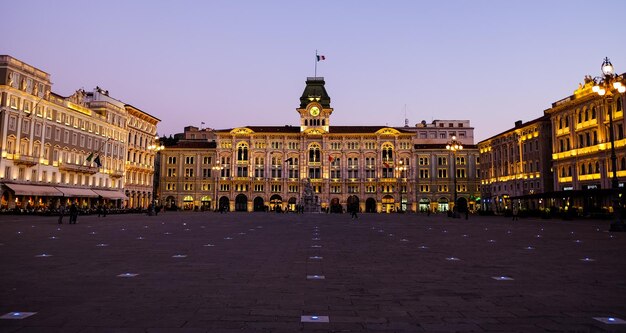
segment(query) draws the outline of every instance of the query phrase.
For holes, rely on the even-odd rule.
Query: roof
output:
[[[447,145],[447,144],[443,143],[445,144],[416,144],[414,145],[414,149],[428,149],[445,150]],[[463,144],[463,150],[470,149],[477,149],[477,145],[471,144],[472,145],[467,145]]]
[[[522,128],[537,122],[544,121],[548,121],[548,123],[550,119],[550,115],[545,114],[544,115],[538,118],[529,121],[518,126],[513,126],[515,127],[506,130],[490,137],[478,142],[478,144],[480,144],[486,141],[488,141],[505,134],[513,131],[517,129]]]
[[[401,127],[379,126],[329,126],[329,134],[356,133],[368,133],[373,134],[384,128],[393,128],[401,133],[414,134],[414,132],[405,129]],[[297,134],[301,132],[299,126],[242,126],[242,128],[247,128],[257,133],[290,133]],[[216,130],[216,132],[231,132],[233,128],[225,129]]]
[[[176,145],[168,146],[165,147],[168,149],[200,149],[204,148],[207,149],[216,148],[217,146],[216,142],[212,141],[211,142],[207,141],[179,141]]]
[[[331,99],[326,90],[324,86],[325,82],[323,77],[308,77],[307,79],[305,88],[301,97],[300,98],[300,108],[305,108],[311,102],[310,98],[315,97],[319,97],[318,103],[319,102],[323,108],[330,108]]]

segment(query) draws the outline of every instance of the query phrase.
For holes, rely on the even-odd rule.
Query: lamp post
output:
[[[626,91],[626,87],[623,82],[625,79],[615,74],[613,66],[608,57],[605,57],[601,67],[602,71],[602,76],[594,79],[594,85],[592,90],[602,97],[604,106],[609,118],[609,138],[611,145],[611,160],[612,176],[611,181],[612,197],[612,201],[614,220],[611,224],[610,231],[626,231],[626,226],[621,219],[621,208],[619,194],[619,184],[617,176],[617,159],[615,151],[615,138],[613,124],[613,109],[612,107],[614,94],[617,93],[618,96]],[[621,99],[623,104],[623,97]]]
[[[160,204],[157,194],[160,190],[160,167],[161,151],[165,149],[164,145],[160,141],[159,135],[155,135],[153,144],[148,146],[148,150],[154,151],[155,155],[153,165],[152,164],[153,170],[153,178],[152,201],[153,207],[156,207],[157,204]]]
[[[456,166],[456,152],[463,149],[461,142],[457,140],[456,136],[452,136],[451,140],[447,143],[446,148],[447,150],[452,151],[453,155],[453,183],[454,191],[453,198],[454,202],[453,211],[453,217],[457,217],[457,189]]]
[[[396,170],[398,174],[398,182],[399,202],[400,200],[399,208],[399,212],[403,214],[402,199],[402,185],[401,181],[403,177],[402,176],[402,172],[406,170],[406,166],[404,165],[403,160],[399,160],[398,163],[399,164],[396,168]]]
[[[212,170],[215,171],[216,175],[215,195],[215,212],[219,210],[218,190],[219,192],[219,182],[221,170],[225,169],[224,168],[220,163],[219,159],[216,164],[212,166]]]

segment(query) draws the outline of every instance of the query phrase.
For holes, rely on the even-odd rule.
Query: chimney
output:
[[[521,127],[522,126],[522,122],[523,121],[519,120],[515,122],[515,128]]]

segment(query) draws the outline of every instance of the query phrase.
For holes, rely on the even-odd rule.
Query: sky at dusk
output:
[[[51,74],[54,92],[66,96],[81,88],[91,90],[97,85],[109,91],[112,97],[133,105],[161,119],[159,134],[175,134],[188,125],[227,128],[249,125],[299,125],[299,116],[296,111],[307,77],[314,76],[315,49],[327,59],[318,63],[317,75],[324,77],[334,110],[330,125],[404,125],[405,111],[411,127],[423,120],[446,119],[468,119],[475,129],[475,142],[511,128],[516,120],[528,121],[537,118],[554,102],[572,94],[585,75],[599,76],[603,57],[608,56],[619,73],[626,72],[626,42],[623,36],[626,1],[296,1],[134,1],[130,0],[84,1],[6,1],[3,6],[3,32],[0,36],[0,54],[8,54]]]

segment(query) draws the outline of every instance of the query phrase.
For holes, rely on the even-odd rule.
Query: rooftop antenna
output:
[[[409,121],[407,117],[407,106],[405,103],[404,108],[404,127],[409,127]]]

